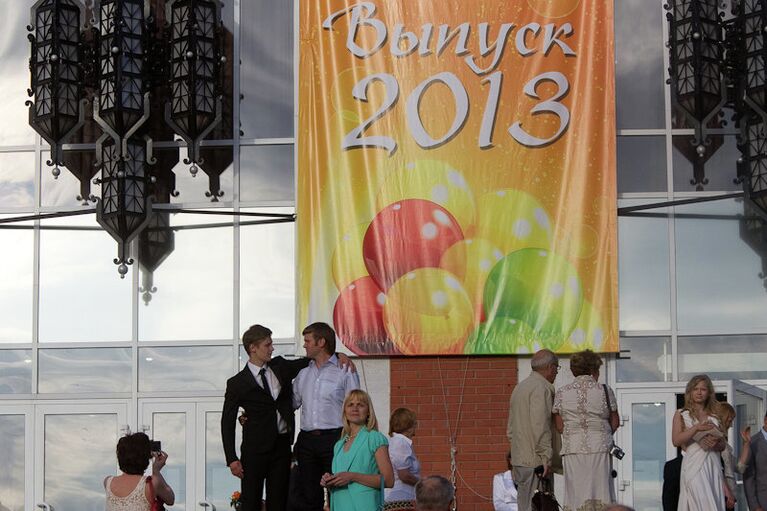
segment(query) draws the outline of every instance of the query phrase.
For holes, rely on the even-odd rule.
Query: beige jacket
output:
[[[555,471],[559,472],[561,468],[561,461],[559,454],[560,438],[554,427],[551,415],[554,395],[554,387],[541,375],[533,370],[530,376],[517,384],[511,395],[507,431],[507,436],[510,441],[512,464],[516,466],[532,468],[542,465],[550,464]]]

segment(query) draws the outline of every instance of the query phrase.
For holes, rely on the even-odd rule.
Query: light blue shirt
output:
[[[316,362],[312,360],[309,365],[300,371],[293,384],[293,397],[294,407],[301,409],[300,421],[301,429],[307,431],[322,429],[342,428],[343,402],[350,391],[360,388],[359,376],[355,373],[341,368],[337,357],[334,353],[322,367],[317,367]]]

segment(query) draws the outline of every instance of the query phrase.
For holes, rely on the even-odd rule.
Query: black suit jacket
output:
[[[662,490],[663,511],[677,511],[680,489],[680,480],[682,457],[680,453],[677,457],[666,462],[664,466],[664,476]]]
[[[277,416],[278,411],[287,424],[292,443],[295,425],[292,397],[292,381],[301,369],[307,366],[310,360],[306,358],[287,360],[281,357],[275,357],[268,364],[281,384],[281,391],[276,400],[259,385],[247,365],[237,374],[228,380],[221,420],[221,431],[227,466],[238,459],[235,450],[235,437],[238,409],[242,406],[248,418],[243,428],[243,437],[241,447],[241,454],[257,454],[270,452],[278,435]]]

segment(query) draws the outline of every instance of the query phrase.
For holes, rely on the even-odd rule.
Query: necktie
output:
[[[259,373],[264,390],[273,398],[270,387],[268,381],[266,377],[266,369],[264,366],[259,372]]]

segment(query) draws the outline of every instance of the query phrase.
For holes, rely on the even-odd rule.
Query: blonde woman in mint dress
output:
[[[327,473],[322,476],[321,484],[330,490],[330,511],[374,511],[380,508],[383,501],[382,487],[391,488],[394,483],[394,474],[389,456],[387,438],[377,430],[377,420],[368,394],[361,390],[352,390],[345,400],[343,408],[343,430],[341,439],[335,444],[332,465],[333,474]]]

